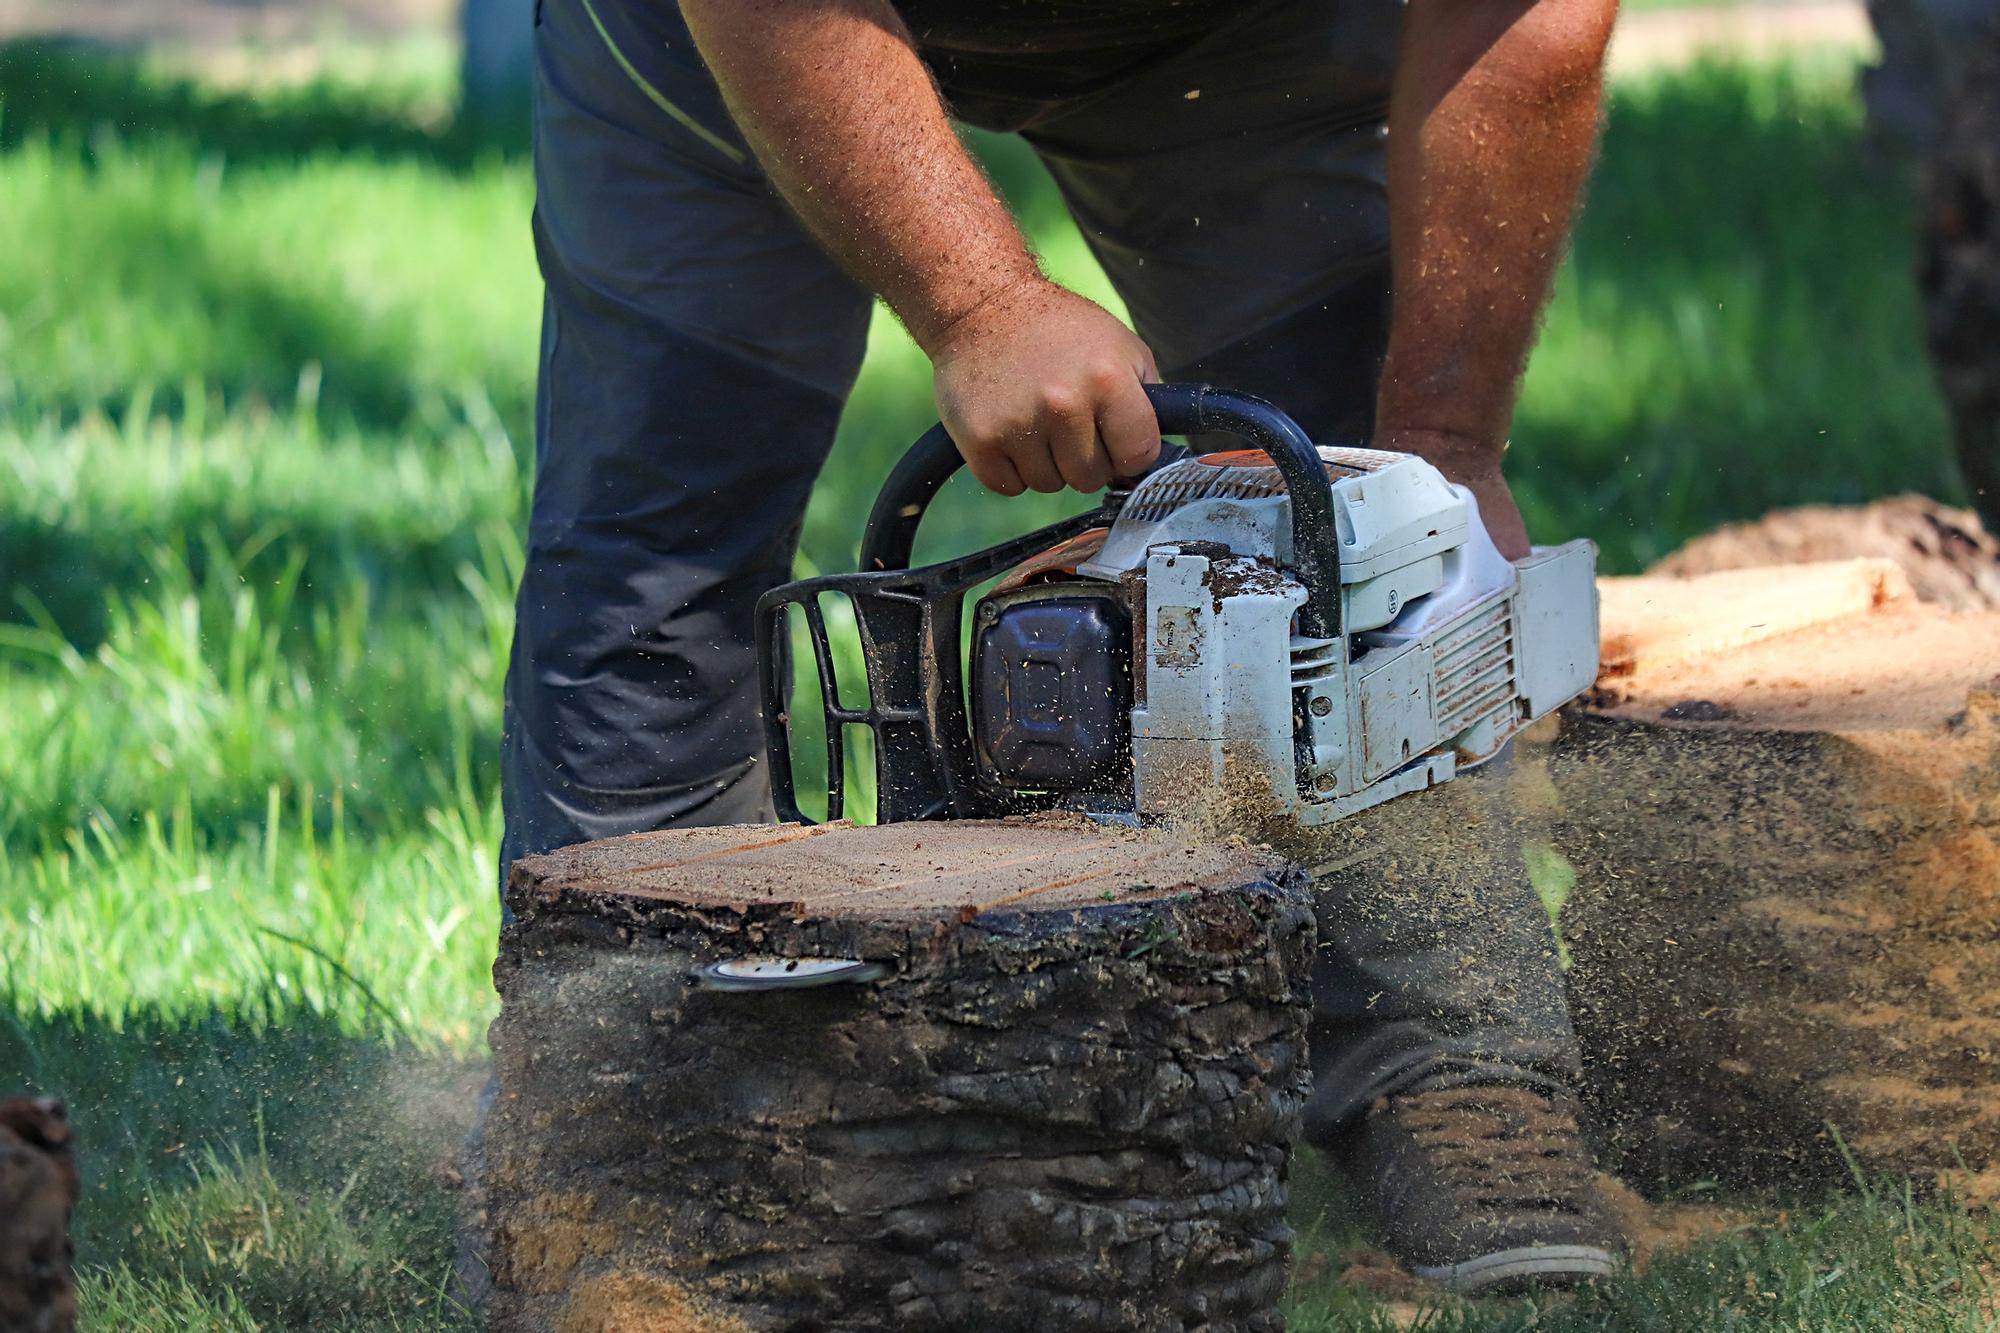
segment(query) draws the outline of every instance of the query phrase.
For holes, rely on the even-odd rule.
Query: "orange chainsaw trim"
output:
[[[1098,527],[1087,530],[1025,560],[1008,571],[994,589],[995,594],[1012,592],[1043,576],[1054,575],[1074,577],[1078,566],[1101,550],[1110,532],[1110,527]]]
[[[1207,466],[1220,467],[1255,467],[1266,468],[1275,466],[1268,453],[1260,449],[1240,449],[1196,455],[1195,461]]]

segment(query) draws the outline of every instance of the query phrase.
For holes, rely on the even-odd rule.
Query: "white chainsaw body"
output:
[[[1187,806],[1191,793],[1225,783],[1266,788],[1279,811],[1306,825],[1329,822],[1402,794],[1436,785],[1495,756],[1519,730],[1585,690],[1599,665],[1594,544],[1580,539],[1509,562],[1492,546],[1470,494],[1413,454],[1321,447],[1332,483],[1341,567],[1342,638],[1302,638],[1293,627],[1307,590],[1291,571],[1290,503],[1274,466],[1191,457],[1157,471],[1134,490],[1096,554],[1076,567],[1076,577],[1125,586],[1133,608],[1132,812],[1142,818],[1168,818]]]

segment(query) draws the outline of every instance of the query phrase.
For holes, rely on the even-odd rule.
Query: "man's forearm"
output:
[[[684,16],[740,127],[775,185],[823,246],[865,285],[883,297],[927,350],[964,314],[1001,291],[1039,275],[1034,260],[1007,210],[958,139],[903,23],[888,0],[682,0]]]
[[[1603,57],[1617,0],[1411,0],[1391,106],[1389,152],[1394,318],[1378,403],[1378,435],[1419,446],[1451,471],[1499,465],[1520,377],[1592,157],[1600,112]]]
[[[1044,280],[1014,221],[960,141],[903,23],[887,0],[681,0],[683,14],[732,111],[772,181],[825,249],[894,310],[932,361],[940,418],[981,484],[1001,493],[1099,489],[1115,475],[1133,475],[1158,455],[1160,433],[1141,385],[1155,376],[1151,352],[1105,310]]]

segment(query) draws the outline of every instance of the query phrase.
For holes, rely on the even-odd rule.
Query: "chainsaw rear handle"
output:
[[[1339,552],[1330,481],[1313,442],[1287,414],[1268,402],[1249,395],[1190,384],[1146,384],[1162,434],[1227,433],[1268,454],[1285,481],[1291,502],[1295,555],[1309,597],[1300,612],[1300,630],[1305,637],[1334,638],[1340,635],[1341,617]],[[924,434],[892,469],[869,515],[862,542],[860,568],[863,573],[908,568],[918,527],[931,502],[945,482],[963,466],[963,456],[941,423]]]

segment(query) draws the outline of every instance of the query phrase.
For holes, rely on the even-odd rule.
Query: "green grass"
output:
[[[1959,498],[1943,413],[1921,347],[1915,296],[1912,204],[1899,171],[1870,161],[1860,148],[1860,110],[1847,63],[1826,58],[1753,80],[1710,66],[1620,89],[1587,209],[1525,385],[1509,467],[1532,529],[1542,538],[1587,535],[1599,541],[1611,571],[1643,566],[1714,523],[1805,501],[1854,502],[1906,489]]]
[[[0,255],[0,1084],[61,1091],[75,1104],[90,1183],[79,1229],[91,1328],[461,1327],[443,1289],[450,1248],[450,1155],[480,1078],[495,912],[497,704],[523,525],[538,295],[525,223],[531,189],[519,152],[442,125],[439,66],[389,62],[313,85],[243,93],[68,49],[0,47],[0,183],[10,242]],[[1917,342],[1907,188],[1863,160],[1849,67],[1818,63],[1770,71],[1712,67],[1620,87],[1594,194],[1525,392],[1513,458],[1525,509],[1542,537],[1595,536],[1611,569],[1633,569],[1715,522],[1806,499],[1860,499],[1909,487],[1955,497],[1942,419]],[[1427,1328],[1986,1328],[1987,1224],[1940,1200],[1912,1202],[1889,1188],[1823,1200],[1743,1201],[1760,1221],[1564,1310],[1441,1307]],[[848,568],[866,503],[891,459],[931,419],[923,361],[892,323],[877,320],[869,364],[807,522],[802,569]],[[1016,148],[984,144],[1055,272],[1096,295],[1105,290],[1044,182]],[[980,543],[1050,516],[1061,501],[996,502],[960,489],[947,498],[929,547]],[[1316,1277],[1293,1300],[1299,1329],[1385,1327],[1386,1306]],[[1328,1272],[1360,1235],[1310,1167],[1298,1215]]]
[[[84,1145],[85,1192],[76,1220],[86,1327],[105,1330],[450,1329],[477,1327],[450,1298],[454,1151],[468,1124],[484,1065],[353,1032],[359,1024],[304,1009],[290,988],[250,983],[207,1008],[193,998],[172,1017],[138,1004],[109,1019],[75,1007],[58,1014],[11,1014],[0,1025],[0,1069],[11,1082],[59,1090],[70,1100]]]

